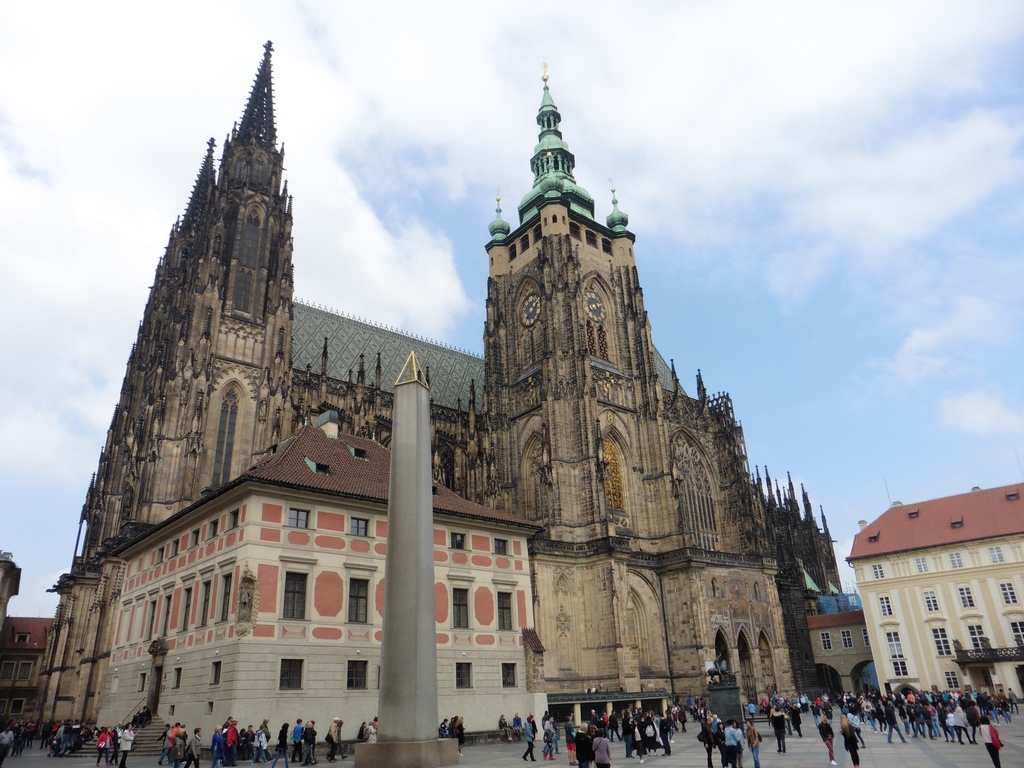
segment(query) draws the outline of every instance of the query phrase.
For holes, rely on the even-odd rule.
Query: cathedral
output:
[[[216,157],[210,140],[185,212],[174,224],[155,277],[95,474],[86,493],[74,561],[54,589],[61,595],[48,646],[45,717],[95,718],[101,704],[125,575],[118,552],[244,473],[307,425],[329,415],[341,434],[389,446],[394,381],[411,350],[428,370],[435,482],[473,504],[523,519],[535,531],[526,541],[534,626],[526,630],[533,653],[543,653],[542,689],[552,703],[575,701],[595,690],[623,696],[661,690],[667,698],[705,693],[708,661],[725,658],[745,697],[817,688],[806,619],[820,593],[837,591],[839,577],[824,513],[819,526],[806,492],[752,470],[729,394],[708,394],[699,371],[691,395],[653,344],[628,217],[613,196],[611,214],[599,221],[592,196],[574,181],[574,162],[546,76],[536,120],[540,131],[530,162],[533,181],[508,223],[499,204],[485,247],[489,261],[482,358],[303,303],[293,296],[292,198],[283,177],[284,154],[275,127],[270,42],[241,117]]]

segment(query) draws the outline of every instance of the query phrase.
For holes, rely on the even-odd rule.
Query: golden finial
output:
[[[547,73],[548,69],[548,65],[545,60],[542,64],[543,69],[542,80],[544,83],[548,83],[549,77]]]
[[[497,188],[496,193],[496,202],[500,204],[501,197],[500,194],[500,184]]]
[[[614,195],[616,192],[616,187],[615,187],[613,179],[611,177],[607,177],[609,178],[607,179],[612,186],[611,187],[611,191]]]

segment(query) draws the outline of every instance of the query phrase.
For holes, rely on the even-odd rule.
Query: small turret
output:
[[[609,228],[616,233],[626,233],[629,219],[627,214],[619,210],[618,205],[618,201],[615,195],[616,190],[613,186],[612,190],[612,198],[613,210],[607,217],[606,221]]]
[[[501,196],[496,196],[496,218],[487,226],[493,242],[499,243],[505,240],[511,229],[510,224],[504,221],[501,216],[502,210],[500,206]]]

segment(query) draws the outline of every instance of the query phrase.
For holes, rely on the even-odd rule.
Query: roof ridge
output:
[[[315,309],[358,322],[371,327],[400,335],[444,349],[466,355],[478,360],[483,360],[483,355],[434,339],[420,335],[355,315],[299,298],[295,298],[294,302],[310,308]]]

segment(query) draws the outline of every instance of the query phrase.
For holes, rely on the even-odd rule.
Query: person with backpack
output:
[[[707,768],[713,768],[712,759],[712,755],[714,748],[714,736],[709,720],[702,720],[700,723],[700,729],[697,735],[697,739],[702,745],[706,751],[707,755]]]
[[[593,740],[596,734],[596,727],[591,724],[577,733],[576,738],[576,749],[578,765],[582,768],[590,768],[594,758]]]
[[[523,726],[523,734],[527,744],[527,748],[522,757],[525,762],[528,758],[531,761],[536,761],[534,754],[534,743],[536,736],[536,727],[532,715],[528,715],[527,719]]]
[[[554,753],[554,740],[555,728],[553,718],[548,718],[543,721],[543,747],[542,752],[544,761],[555,760]]]

